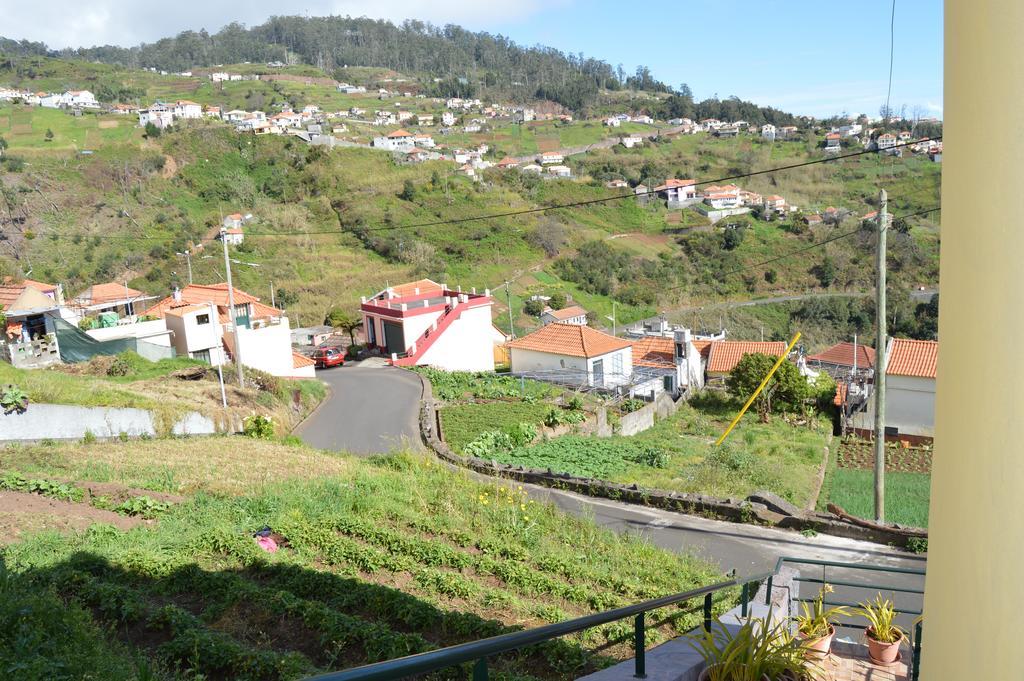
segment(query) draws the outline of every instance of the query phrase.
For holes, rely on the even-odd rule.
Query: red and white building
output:
[[[482,292],[453,290],[428,278],[388,288],[361,302],[364,332],[368,347],[375,347],[387,355],[395,366],[430,366],[451,371],[494,371],[494,346],[504,342],[504,337],[492,324],[491,310],[493,302],[489,289]]]

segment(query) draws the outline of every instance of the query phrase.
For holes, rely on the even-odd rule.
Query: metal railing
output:
[[[740,586],[740,604],[742,616],[746,617],[758,585],[766,581],[766,604],[770,603],[774,579],[786,563],[819,566],[823,568],[857,569],[915,575],[925,575],[923,570],[883,567],[841,562],[780,557],[773,571],[729,580],[615,609],[519,632],[510,633],[341,671],[312,676],[308,681],[387,681],[425,674],[466,663],[473,663],[472,681],[488,681],[488,658],[628,618],[634,617],[634,678],[646,679],[646,612],[703,597],[703,629],[711,632],[713,619],[714,593]],[[923,590],[910,587],[895,587],[842,581],[827,582],[834,585],[879,590],[923,594]],[[913,640],[912,679],[916,681],[920,650],[921,624],[917,621]],[[824,581],[812,578],[795,577],[795,582],[818,583]],[[836,623],[840,627],[863,628],[859,625]],[[904,614],[920,614],[920,611],[900,610]],[[809,600],[791,596],[791,600],[797,602]],[[847,604],[825,602],[832,605],[851,605]]]

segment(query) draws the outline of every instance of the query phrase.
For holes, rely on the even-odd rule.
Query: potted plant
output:
[[[790,634],[785,621],[774,622],[770,612],[765,619],[749,617],[733,632],[717,619],[711,630],[688,635],[706,664],[697,681],[804,681],[811,678],[816,665],[807,659],[803,642],[796,639]]]
[[[833,622],[839,617],[849,615],[849,609],[844,606],[838,606],[826,608],[824,603],[825,595],[834,591],[830,584],[823,584],[817,596],[810,606],[805,602],[801,603],[802,614],[796,616],[799,637],[804,641],[809,655],[820,658],[826,657],[830,653],[831,643],[835,633]]]
[[[891,665],[899,659],[899,648],[906,635],[894,622],[896,615],[895,607],[892,601],[883,598],[879,593],[873,601],[862,602],[857,612],[868,621],[869,625],[865,631],[869,652],[869,656],[873,662],[883,665]]]

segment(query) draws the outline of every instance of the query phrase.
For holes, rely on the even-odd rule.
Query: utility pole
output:
[[[234,333],[234,341],[235,362],[237,366],[237,372],[239,387],[244,387],[244,378],[243,367],[241,359],[241,335],[238,325],[235,307],[230,261],[228,249],[226,228],[222,225],[220,233],[223,249],[228,289],[229,315],[229,320],[232,324],[232,328]]]
[[[272,306],[276,308],[275,295],[273,283],[272,278],[270,281],[270,291]]]
[[[885,439],[885,408],[887,325],[886,296],[887,262],[886,258],[887,208],[887,193],[883,188],[879,193],[879,205],[877,237],[876,267],[877,271],[876,296],[876,356],[874,377],[875,405],[874,423],[875,437],[874,488],[875,521],[884,522],[884,487],[886,448]]]
[[[514,329],[513,312],[511,300],[510,289],[510,283],[507,279],[504,283],[505,283],[509,316],[510,335],[514,340],[515,336]]]

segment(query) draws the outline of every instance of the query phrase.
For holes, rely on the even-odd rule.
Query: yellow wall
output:
[[[945,80],[940,321],[940,352],[937,388],[936,435],[931,497],[929,558],[926,588],[922,678],[926,681],[1007,680],[1024,678],[1024,563],[1024,365],[1024,153],[1024,36],[1024,3],[1020,0],[947,0],[945,7]]]

